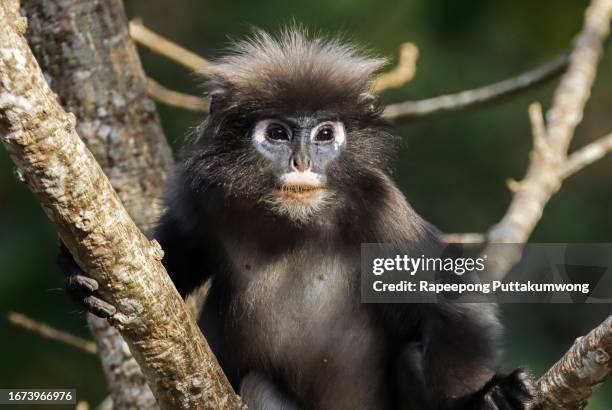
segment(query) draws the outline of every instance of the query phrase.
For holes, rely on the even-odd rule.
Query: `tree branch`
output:
[[[568,63],[568,54],[564,54],[541,66],[512,78],[493,84],[482,87],[453,94],[443,95],[423,100],[402,102],[388,105],[384,110],[383,117],[393,121],[400,121],[429,116],[445,112],[457,111],[478,106],[505,98],[535,87],[555,77],[564,71]]]
[[[134,19],[129,22],[129,31],[132,38],[140,44],[148,48],[152,51],[180,64],[193,71],[199,73],[209,62],[205,59],[162,36],[152,31],[145,26],[140,19]]]
[[[558,410],[583,409],[586,405],[586,401],[595,389],[599,387],[612,372],[612,315],[600,325],[585,336],[578,338],[568,352],[549,370],[538,380],[537,385],[543,409],[554,409]]]
[[[480,243],[484,243],[486,239],[485,235],[481,233],[448,233],[446,234],[442,234],[441,237],[442,241],[449,244],[453,244],[466,243],[464,244],[473,243],[475,244]]]
[[[157,242],[148,240],[132,221],[104,173],[77,134],[75,116],[65,112],[46,83],[42,72],[23,37],[25,30],[25,20],[19,16],[18,1],[1,2],[0,11],[0,139],[29,187],[35,194],[49,218],[53,221],[62,239],[81,267],[100,283],[100,294],[117,308],[117,313],[109,319],[120,331],[136,355],[160,407],[169,409],[186,408],[228,409],[241,407],[240,400],[234,393],[197,326],[161,264],[163,253]]]
[[[373,91],[376,93],[381,93],[390,89],[398,88],[406,84],[413,79],[416,72],[416,63],[419,53],[418,48],[413,43],[408,42],[401,44],[400,49],[399,60],[397,66],[388,72],[379,74],[375,79],[373,85]]]
[[[54,328],[44,323],[36,321],[22,314],[13,312],[9,312],[7,318],[10,323],[48,339],[57,341],[76,348],[91,354],[97,354],[97,349],[96,344],[92,341],[86,340],[63,331]]]
[[[208,112],[209,106],[209,101],[203,98],[179,92],[166,88],[151,78],[147,78],[147,91],[152,98],[159,102],[167,105],[192,111],[204,112]]]
[[[146,232],[150,231],[158,216],[162,186],[172,162],[172,155],[160,125],[154,104],[146,95],[146,79],[134,44],[128,34],[127,21],[121,0],[65,2],[38,0],[28,0],[23,7],[29,19],[28,39],[33,52],[45,71],[45,76],[59,96],[64,107],[76,115],[78,120],[77,131],[108,177],[122,202],[138,226]],[[142,373],[121,335],[104,320],[91,316],[88,320],[92,334],[99,347],[99,353],[110,394],[116,407],[146,410],[158,407]]]
[[[79,401],[76,405],[75,410],[89,410],[90,408],[89,404],[87,402],[83,401]]]
[[[604,157],[608,152],[612,151],[612,133],[611,133],[581,148],[570,155],[565,162],[561,171],[561,177],[565,179],[592,163]]]
[[[490,229],[487,236],[490,243],[509,243],[522,244],[526,242],[542,215],[544,207],[550,198],[560,188],[567,158],[567,151],[575,130],[582,117],[582,113],[595,78],[597,65],[602,53],[602,45],[609,32],[610,20],[612,13],[612,0],[593,0],[585,13],[584,26],[577,38],[570,56],[570,64],[555,93],[552,106],[547,115],[547,124],[544,125],[539,104],[532,104],[529,111],[532,124],[534,142],[526,175],[522,181],[513,184],[514,196],[508,209],[501,221]],[[489,280],[500,280],[521,259],[522,250],[519,246],[513,247],[488,247],[482,252],[489,256],[489,268],[486,272]]]
[[[445,95],[417,101],[409,101],[388,105],[385,110],[383,116],[391,121],[399,121],[432,115],[444,112],[456,111],[473,107],[496,101],[532,88],[562,73],[568,65],[569,55],[566,53],[541,66],[517,76],[494,84],[453,94]],[[130,34],[135,41],[157,53],[170,59],[200,74],[209,61],[147,28],[140,19],[133,19],[130,23]],[[418,48],[412,43],[401,44],[398,65],[389,72],[379,74],[373,84],[373,92],[380,93],[404,85],[412,79],[416,72],[416,61],[418,57]],[[189,110],[201,111],[201,106],[207,104],[206,100],[197,102],[198,97],[176,92],[165,88],[167,92],[152,93],[152,97],[165,104]],[[168,98],[169,93],[177,95]]]

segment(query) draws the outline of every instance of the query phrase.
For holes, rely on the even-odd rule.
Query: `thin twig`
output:
[[[39,335],[45,338],[61,342],[91,354],[96,354],[97,350],[96,344],[92,341],[86,340],[63,331],[54,328],[44,323],[32,319],[22,314],[13,312],[9,312],[8,316],[8,321],[12,324]]]
[[[416,72],[416,63],[419,53],[418,48],[413,43],[408,42],[401,44],[400,49],[399,60],[397,66],[388,72],[379,74],[374,80],[373,91],[377,93],[381,93],[387,90],[400,87],[412,80]]]
[[[444,95],[427,99],[415,101],[409,101],[388,105],[385,109],[383,116],[389,120],[398,121],[427,116],[445,112],[462,110],[498,100],[537,86],[562,73],[568,65],[569,54],[565,53],[553,60],[541,66],[512,78],[486,86],[453,94]]]
[[[612,133],[611,133],[581,148],[570,155],[564,165],[561,171],[561,177],[566,178],[579,171],[588,165],[604,157],[608,152],[612,151]]]
[[[609,316],[604,322],[585,336],[578,338],[566,354],[549,370],[537,381],[537,388],[543,408],[560,410],[567,409],[583,409],[586,405],[586,401],[593,392],[612,372],[612,316]]]
[[[75,409],[76,410],[90,410],[90,407],[88,402],[84,401],[79,401],[76,406]]]
[[[113,401],[111,396],[110,395],[106,397],[105,397],[103,401],[96,407],[96,410],[113,410]]]
[[[147,78],[147,91],[150,96],[157,101],[170,106],[181,108],[192,111],[203,112],[207,112],[209,107],[209,101],[203,98],[179,92],[166,88],[151,78]]]
[[[195,72],[199,72],[208,64],[208,60],[190,51],[179,45],[156,33],[147,28],[140,19],[134,19],[129,22],[129,29],[131,37],[138,43],[148,48],[155,53],[162,55],[174,61]]]
[[[441,237],[442,241],[449,244],[457,243],[471,244],[484,243],[486,239],[486,235],[481,233],[448,233],[446,234],[442,234]]]
[[[530,121],[532,128],[532,135],[534,139],[534,145],[539,145],[545,142],[547,133],[541,104],[539,102],[535,102],[529,105],[528,110]]]

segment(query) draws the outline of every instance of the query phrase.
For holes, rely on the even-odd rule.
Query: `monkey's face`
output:
[[[300,116],[302,117],[265,118],[257,121],[251,132],[251,140],[254,148],[268,163],[268,168],[273,175],[273,185],[263,201],[277,212],[298,221],[305,221],[328,205],[333,199],[333,191],[327,174],[328,166],[342,154],[346,145],[346,132],[343,122],[336,119],[323,116]]]
[[[380,173],[387,171],[389,154],[394,146],[376,99],[371,93],[371,82],[374,72],[383,64],[381,60],[361,55],[357,47],[332,39],[309,38],[302,30],[287,30],[277,38],[259,31],[251,38],[236,44],[230,52],[206,69],[211,106],[207,120],[198,130],[198,139],[184,161],[184,168],[194,191],[210,196],[219,192],[219,206],[229,210],[235,207],[257,212],[262,209],[267,215],[270,211],[301,223],[334,221],[334,217],[343,218],[352,210],[376,195]]]

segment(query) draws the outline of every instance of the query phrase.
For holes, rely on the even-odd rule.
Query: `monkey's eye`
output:
[[[282,126],[278,124],[270,124],[266,130],[265,135],[267,139],[274,141],[289,141],[289,134],[287,130]]]
[[[335,135],[334,134],[334,129],[330,126],[323,126],[322,128],[318,130],[314,138],[315,142],[329,142],[333,140],[334,140]]]

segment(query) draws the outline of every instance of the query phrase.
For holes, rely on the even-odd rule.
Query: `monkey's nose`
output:
[[[293,155],[291,161],[291,168],[296,171],[303,172],[310,170],[312,164],[310,158],[307,157],[309,156],[303,155]]]

